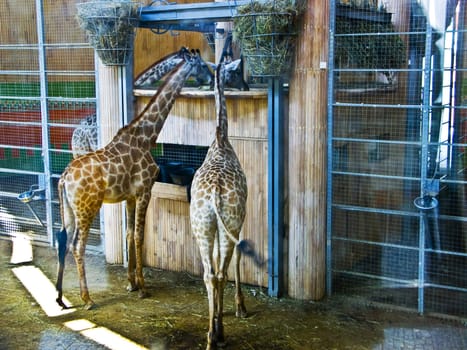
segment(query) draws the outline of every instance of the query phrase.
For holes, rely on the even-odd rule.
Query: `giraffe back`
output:
[[[217,118],[216,137],[210,147],[203,163],[195,174],[192,185],[191,197],[193,210],[203,212],[200,217],[207,217],[215,212],[219,214],[226,228],[238,237],[245,216],[247,193],[247,184],[246,177],[236,154],[228,138],[228,126],[224,87],[225,65],[220,63],[216,71],[215,83],[216,87],[215,92]],[[198,220],[194,215],[193,222],[195,227]],[[202,221],[197,224],[202,225]]]

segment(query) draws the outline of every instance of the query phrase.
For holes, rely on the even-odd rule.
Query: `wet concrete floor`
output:
[[[82,320],[93,325],[93,330],[103,330],[130,340],[144,349],[205,349],[208,317],[207,300],[204,285],[200,278],[183,273],[173,273],[145,267],[145,276],[150,297],[140,300],[136,293],[126,293],[126,271],[124,267],[106,264],[103,254],[88,253],[86,257],[88,280],[91,296],[96,303],[96,308],[88,311],[82,308],[75,264],[71,256],[67,257],[64,285],[64,294],[76,308],[74,312],[49,318],[37,301],[12,272],[17,266],[10,263],[12,242],[0,238],[0,349],[131,349],[129,344],[118,347],[119,340],[100,333],[93,337],[92,332],[82,331],[69,326],[70,321]],[[227,349],[467,349],[467,326],[461,322],[429,317],[406,312],[385,310],[353,302],[347,298],[337,296],[318,302],[298,301],[287,298],[276,299],[268,297],[262,288],[243,286],[249,317],[239,320],[235,316],[233,286],[229,283],[225,295],[225,312],[224,323]],[[53,248],[33,246],[34,258],[27,266],[37,266],[54,284],[56,268],[56,256]],[[45,298],[55,299],[55,293],[50,292]],[[41,286],[37,284],[36,289],[41,290]]]

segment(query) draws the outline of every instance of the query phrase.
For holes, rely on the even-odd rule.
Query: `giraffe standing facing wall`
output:
[[[192,184],[190,210],[190,218],[193,233],[197,240],[204,269],[204,280],[208,295],[209,313],[209,329],[207,339],[207,349],[214,348],[224,342],[223,321],[223,294],[225,285],[227,281],[227,270],[233,254],[235,253],[236,317],[246,317],[246,311],[240,286],[240,272],[239,268],[240,256],[239,238],[246,212],[247,188],[246,178],[235,152],[228,139],[228,126],[224,88],[225,64],[219,64],[215,77],[215,93],[217,120],[216,137],[209,149],[205,160],[195,174]]]
[[[58,186],[62,223],[62,230],[57,234],[59,263],[56,287],[58,292],[57,303],[66,308],[62,300],[62,285],[65,257],[69,245],[76,261],[80,283],[80,293],[87,309],[95,305],[89,295],[86,279],[84,257],[87,240],[91,224],[103,203],[116,203],[126,200],[128,257],[128,290],[132,291],[139,290],[140,298],[146,295],[142,266],[142,249],[146,211],[151,195],[151,188],[158,175],[159,170],[150,152],[180,91],[189,75],[201,69],[201,59],[198,53],[182,49],[183,61],[177,64],[157,93],[150,101],[141,114],[125,127],[121,128],[111,142],[105,147],[72,160],[60,178]]]

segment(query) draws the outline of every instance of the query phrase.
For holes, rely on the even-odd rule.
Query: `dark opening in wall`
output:
[[[163,144],[158,144],[155,160],[160,169],[159,177],[157,181],[167,183],[172,183],[185,186],[191,183],[194,173],[201,165],[204,160],[208,150],[208,147],[204,146],[186,145],[172,144],[165,143]]]

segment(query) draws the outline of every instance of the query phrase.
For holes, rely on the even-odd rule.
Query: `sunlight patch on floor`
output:
[[[49,317],[55,317],[71,313],[75,311],[75,308],[63,309],[55,301],[57,294],[56,288],[40,269],[34,266],[27,265],[25,266],[16,267],[12,269],[13,272]],[[71,306],[71,303],[66,298],[62,298],[65,304]]]
[[[112,350],[146,350],[146,348],[104,327],[100,327],[89,321],[84,319],[79,319],[63,323],[66,327],[74,331],[78,332],[87,338],[92,340],[99,344],[103,345]]]
[[[15,233],[12,238],[13,246],[10,261],[11,264],[22,264],[31,262],[33,259],[33,251],[30,237],[26,234],[20,233]]]

